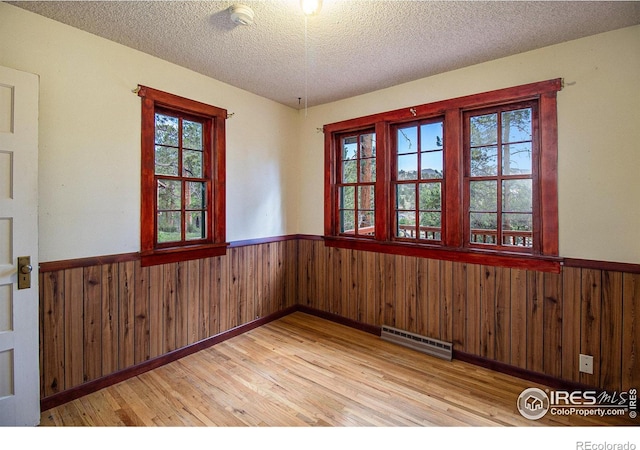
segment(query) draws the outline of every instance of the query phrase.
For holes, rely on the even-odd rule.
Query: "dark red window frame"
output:
[[[144,266],[224,255],[228,246],[226,242],[225,169],[225,151],[226,139],[225,132],[226,110],[144,86],[139,86],[138,95],[142,98],[141,181],[141,259]],[[193,119],[203,123],[203,169],[206,186],[206,238],[193,241],[184,240],[170,244],[157,242],[157,183],[155,171],[155,116],[157,112]]]
[[[558,252],[557,135],[557,93],[563,86],[560,78],[400,109],[325,125],[325,184],[324,188],[325,204],[324,239],[327,246],[465,262],[555,272],[560,272],[560,260]],[[510,251],[499,248],[479,248],[465,244],[465,169],[464,116],[466,111],[528,101],[537,102],[539,124],[536,137],[540,148],[537,160],[536,195],[537,205],[535,211],[538,243],[530,252]],[[444,116],[444,132],[445,152],[443,189],[442,238],[441,243],[426,243],[404,242],[393,238],[393,213],[392,172],[394,153],[391,128],[395,125]],[[354,236],[341,236],[338,232],[336,177],[337,171],[336,163],[340,150],[338,135],[371,128],[375,129],[377,146],[376,159],[377,174],[376,183],[376,226],[374,240]]]

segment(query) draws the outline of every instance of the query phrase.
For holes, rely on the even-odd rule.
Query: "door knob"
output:
[[[33,269],[31,264],[31,260],[29,256],[25,256],[23,257],[18,257],[18,269],[19,273],[18,278],[18,289],[26,289],[31,287],[31,273]]]

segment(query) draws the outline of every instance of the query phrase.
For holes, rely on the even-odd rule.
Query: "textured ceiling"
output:
[[[434,1],[324,0],[320,14],[305,19],[297,0],[241,1],[227,1],[67,1],[22,1],[9,3],[188,68],[216,79],[295,108],[317,105],[365,93],[470,65],[578,38],[640,23],[640,1],[574,1]],[[230,19],[229,7],[237,4],[249,5],[255,13],[255,21],[251,26],[235,25]]]

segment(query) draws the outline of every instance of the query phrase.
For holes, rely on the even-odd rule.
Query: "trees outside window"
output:
[[[225,235],[225,130],[226,110],[145,87],[140,87],[139,94],[142,99],[142,166],[141,249],[143,265],[178,261],[224,254],[226,250]]]
[[[397,110],[325,125],[325,242],[330,246],[553,271],[559,271],[558,252],[557,171],[557,125],[556,94],[561,88],[561,79],[555,79]],[[365,138],[376,144],[367,151]]]

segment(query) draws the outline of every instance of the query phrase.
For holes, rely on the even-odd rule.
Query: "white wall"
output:
[[[40,78],[39,186],[40,198],[40,261],[50,261],[139,251],[140,182],[140,99],[132,91],[138,83],[227,109],[233,116],[227,123],[227,240],[232,241],[295,233],[294,197],[289,198],[295,187],[287,174],[294,174],[298,136],[296,125],[297,111],[153,57],[4,3],[0,3],[0,65],[38,74]]]
[[[559,125],[560,256],[640,264],[640,26],[623,29],[469,67],[300,112],[125,47],[0,2],[0,64],[40,75],[40,261],[49,261],[139,251],[140,134],[140,99],[130,91],[139,83],[218,106],[236,114],[227,123],[227,239],[232,241],[297,233],[320,235],[323,230],[323,135],[316,130],[325,124],[380,112],[562,76],[567,84],[558,94]]]
[[[301,213],[298,217],[300,234],[323,234],[323,211],[313,206],[322,202],[323,184],[323,136],[315,130],[325,124],[366,115],[533,82],[562,77],[566,85],[558,94],[559,148],[559,192],[560,256],[640,264],[640,25],[557,45],[485,63],[400,85],[388,89],[308,109],[306,116],[299,118],[303,147],[299,176]]]

